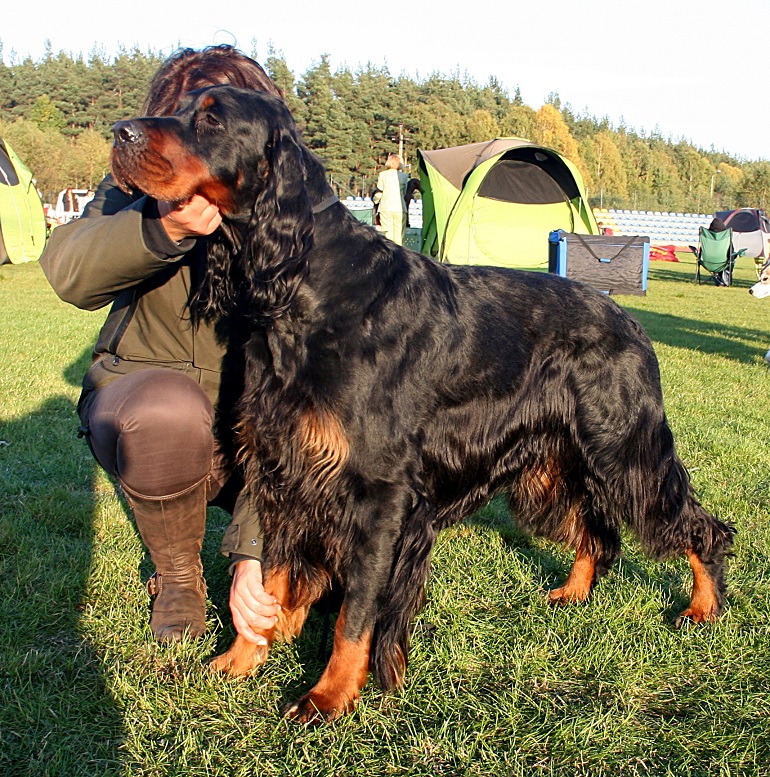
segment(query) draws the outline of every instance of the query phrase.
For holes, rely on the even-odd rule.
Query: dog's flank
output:
[[[241,304],[255,329],[246,349],[246,387],[238,410],[247,481],[263,522],[265,588],[281,600],[290,637],[298,631],[309,607],[336,582],[345,590],[331,658],[319,683],[286,711],[301,720],[331,719],[353,708],[370,669],[384,689],[400,686],[407,668],[411,620],[422,604],[436,534],[502,492],[523,529],[572,546],[577,558],[566,583],[549,595],[554,603],[584,600],[620,554],[621,527],[629,525],[651,557],[687,556],[693,571],[693,596],[681,617],[700,622],[713,620],[722,610],[725,592],[724,567],[734,531],[708,513],[696,499],[665,418],[658,366],[651,344],[638,323],[607,297],[585,286],[550,275],[493,268],[450,267],[401,248],[356,221],[341,204],[324,205],[332,195],[322,165],[301,142],[288,109],[275,97],[219,86],[194,95],[176,117],[150,120],[145,150],[115,146],[115,168],[149,194],[190,190],[190,180],[156,182],[142,159],[182,145],[193,161],[178,165],[184,171],[207,169],[193,184],[200,194],[233,187],[223,198],[226,220],[241,234],[239,251],[211,253],[204,296],[206,315],[222,315]],[[251,673],[268,655],[240,638],[212,666],[229,673]],[[216,283],[222,277],[243,278],[241,286]],[[130,134],[141,138],[144,120],[136,120]]]

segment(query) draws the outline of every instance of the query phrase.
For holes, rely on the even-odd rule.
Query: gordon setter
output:
[[[609,298],[587,286],[547,274],[486,267],[447,266],[395,245],[354,219],[333,194],[320,161],[303,145],[287,106],[272,96],[225,86],[193,92],[175,116],[119,122],[115,128],[113,170],[120,184],[165,200],[183,200],[196,192],[217,203],[225,217],[221,249],[210,252],[206,279],[192,304],[198,318],[214,320],[244,305],[253,330],[247,346],[246,388],[238,412],[246,478],[263,523],[265,587],[283,604],[282,620],[265,637],[290,639],[300,632],[310,607],[335,583],[344,589],[330,660],[316,685],[285,711],[301,721],[335,718],[353,708],[370,670],[384,690],[404,682],[412,619],[423,603],[431,552],[439,531],[467,516],[497,494],[505,494],[522,529],[573,547],[577,556],[565,584],[549,593],[551,603],[582,601],[619,555],[623,524],[631,528],[649,555],[658,559],[687,555],[694,578],[691,602],[677,620],[712,621],[722,610],[725,593],[724,568],[734,530],[708,513],[696,499],[665,418],[657,359],[641,326]],[[212,666],[230,675],[254,673],[269,651],[239,638]]]

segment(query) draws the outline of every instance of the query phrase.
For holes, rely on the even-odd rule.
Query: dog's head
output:
[[[189,93],[174,116],[140,118],[116,123],[111,168],[121,188],[137,190],[164,201],[183,201],[198,193],[217,205],[225,218],[245,226],[242,251],[217,258],[210,252],[204,315],[218,315],[233,305],[236,286],[245,282],[253,311],[260,317],[274,318],[285,310],[305,272],[304,258],[312,245],[314,224],[310,199],[305,182],[305,153],[289,110],[281,100],[268,94],[229,86],[215,86]],[[232,263],[236,259],[238,279],[233,280]]]
[[[751,287],[749,291],[754,296],[760,299],[770,296],[770,260],[768,260],[761,269],[758,282]]]
[[[227,86],[216,86],[189,93],[174,116],[140,118],[118,122],[113,129],[112,171],[120,186],[127,190],[138,190],[159,200],[184,201],[194,194],[199,194],[216,203],[226,217],[241,217],[251,212],[255,197],[265,190],[274,169],[285,186],[302,185],[303,165],[295,124],[285,104],[273,95]]]

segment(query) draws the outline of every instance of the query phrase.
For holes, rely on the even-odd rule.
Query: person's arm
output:
[[[63,300],[83,309],[96,310],[111,302],[120,291],[135,285],[183,257],[195,244],[195,237],[210,234],[219,226],[222,217],[215,206],[197,194],[188,202],[175,206],[143,197],[135,200],[121,191],[109,175],[103,182],[81,218],[54,229],[40,260],[44,272],[55,291]]]
[[[233,519],[223,538],[221,552],[231,559],[232,582],[229,602],[234,626],[237,632],[249,642],[262,645],[266,644],[265,638],[254,629],[268,629],[274,626],[281,608],[274,597],[264,591],[260,559],[263,547],[262,532],[258,516],[245,489],[239,496],[233,510]]]

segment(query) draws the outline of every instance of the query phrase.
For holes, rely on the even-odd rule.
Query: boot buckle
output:
[[[147,581],[146,585],[147,591],[150,597],[154,597],[158,595],[160,591],[161,586],[160,577],[157,572],[156,572],[151,575]]]

